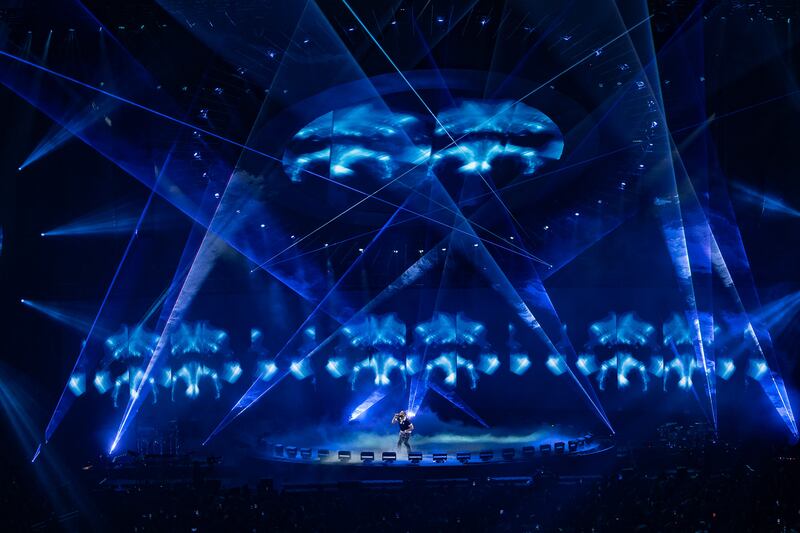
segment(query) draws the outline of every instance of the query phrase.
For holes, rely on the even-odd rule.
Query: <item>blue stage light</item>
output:
[[[94,385],[99,394],[104,394],[109,391],[113,387],[110,374],[108,371],[98,371],[95,375],[93,382]]]
[[[546,366],[554,375],[559,376],[567,371],[567,365],[562,355],[552,355],[548,357],[546,362]]]
[[[511,353],[510,356],[510,368],[511,372],[517,375],[523,375],[530,368],[531,364],[530,360],[527,354],[521,353]]]
[[[358,419],[364,415],[368,410],[384,398],[385,398],[387,393],[383,390],[375,390],[362,402],[352,411],[349,417],[349,421],[353,421]],[[410,418],[414,416],[409,413]]]
[[[598,370],[598,366],[594,355],[587,354],[583,354],[578,357],[576,364],[577,368],[582,374],[586,376],[590,375]]]
[[[313,373],[310,363],[305,357],[304,359],[293,361],[290,365],[289,369],[291,374],[298,380],[302,380],[310,376]]]
[[[478,366],[478,370],[482,372],[487,375],[493,375],[501,365],[499,358],[496,354],[481,354]]]
[[[265,381],[269,381],[276,373],[278,369],[274,361],[261,361],[257,362],[258,374],[261,380]]]
[[[724,380],[728,380],[732,376],[735,371],[736,367],[732,359],[726,358],[717,360],[717,374],[720,378]]]
[[[225,363],[223,370],[222,379],[231,384],[235,383],[241,376],[243,371],[239,362],[234,361],[230,361]]]
[[[331,376],[338,379],[345,375],[347,371],[346,363],[345,359],[340,357],[341,358],[330,358],[326,365],[326,369]]]
[[[767,375],[769,371],[769,368],[766,362],[767,361],[755,359],[750,359],[747,374],[748,376],[757,381],[759,381]]]
[[[71,391],[76,397],[81,395],[85,392],[85,388],[86,382],[85,374],[81,373],[76,373],[71,375],[68,382],[68,386]]]

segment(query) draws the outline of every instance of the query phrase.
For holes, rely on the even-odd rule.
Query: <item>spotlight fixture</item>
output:
[[[544,455],[548,455],[552,452],[552,448],[551,444],[544,444],[540,445],[540,453]]]
[[[513,460],[515,456],[515,449],[511,448],[506,448],[501,451],[501,454],[504,460],[509,461]]]
[[[339,461],[345,463],[350,461],[351,457],[351,452],[349,451],[339,451],[338,454]]]
[[[386,451],[382,453],[382,461],[385,463],[392,463],[396,461],[396,452],[390,451]]]
[[[322,449],[318,450],[317,455],[318,460],[322,461],[327,460],[330,456],[330,451],[326,449]]]
[[[297,457],[298,449],[297,447],[293,446],[287,446],[285,449],[285,453],[287,458],[292,458],[292,459]]]
[[[284,449],[285,449],[284,445],[280,444],[276,444],[275,446],[274,444],[274,448],[273,452],[276,457],[282,457],[284,454]]]
[[[465,464],[469,463],[471,458],[471,453],[469,452],[457,452],[456,457],[456,458],[460,463]]]
[[[311,448],[300,448],[299,452],[302,459],[307,460],[311,458],[312,453]]]
[[[443,453],[435,452],[432,456],[434,462],[438,464],[441,464],[447,461],[447,453]]]
[[[524,446],[522,449],[522,454],[523,458],[528,459],[532,459],[535,455],[535,447],[533,446]]]
[[[565,443],[561,441],[555,443],[554,448],[556,454],[564,454],[565,450]]]
[[[483,462],[487,462],[492,460],[494,454],[492,450],[486,450],[479,452],[479,457]]]
[[[421,452],[409,452],[408,457],[409,462],[413,464],[418,464],[421,462],[423,457]]]

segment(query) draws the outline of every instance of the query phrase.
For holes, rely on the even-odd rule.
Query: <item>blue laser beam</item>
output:
[[[114,287],[124,264],[136,239],[140,227],[148,211],[154,197],[156,186],[151,191],[133,230],[113,276],[108,286],[88,333],[74,364],[70,375],[73,375],[83,359],[86,347],[89,343],[98,321],[104,309],[112,290]],[[68,382],[61,394],[55,409],[45,430],[45,443],[47,443],[63,417],[66,413],[67,407],[64,406]],[[171,154],[169,154],[166,159],[162,168],[157,177],[157,182],[164,173],[170,159]]]
[[[72,77],[19,57],[4,51],[0,51],[0,56],[5,57],[47,73],[85,88],[99,93],[179,125],[202,133],[225,143],[277,162],[283,161],[279,158],[196,125],[143,105],[124,97],[115,94]],[[303,168],[303,172],[360,195],[364,198],[358,201],[358,205],[369,199],[373,199],[397,209],[402,208],[398,204],[377,196],[377,192],[373,193],[368,193],[339,181]],[[468,233],[464,230],[404,207],[402,209],[431,222],[461,233]],[[519,255],[527,255],[495,243],[490,242],[494,245]],[[537,260],[534,256],[529,258]]]
[[[414,87],[374,36],[346,0],[342,0],[343,3],[387,60],[397,72],[413,93],[422,104],[429,114],[433,117],[437,124],[455,146],[463,153],[464,149],[457,142],[445,126]],[[480,171],[476,171],[486,186],[493,194],[497,200],[510,217],[517,225],[521,227],[516,218],[499,195],[495,188],[486,179]]]

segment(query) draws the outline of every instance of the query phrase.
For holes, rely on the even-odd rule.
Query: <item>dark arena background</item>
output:
[[[0,500],[5,531],[800,531],[800,460],[797,449],[800,229],[800,7],[793,1],[575,0],[5,0],[0,8],[0,139],[1,407]]]

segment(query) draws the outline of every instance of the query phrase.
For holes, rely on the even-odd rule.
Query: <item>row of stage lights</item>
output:
[[[485,450],[475,453],[466,451],[453,453],[441,452],[434,452],[429,455],[434,464],[444,464],[450,459],[454,459],[462,465],[468,464],[477,459],[482,463],[487,463],[498,460],[510,462],[518,458],[525,460],[532,460],[538,457],[545,458],[570,454],[575,454],[583,451],[594,442],[594,435],[588,434],[583,437],[572,440],[541,444],[537,447],[532,445],[524,446],[519,449],[519,457],[517,448],[503,448],[496,457],[495,450]],[[285,446],[281,444],[275,444],[272,448],[274,458],[296,461],[314,461],[314,454],[312,448],[307,447]],[[345,464],[350,463],[353,459],[353,452],[349,450],[339,450],[334,456],[332,451],[327,449],[317,449],[316,454],[316,461],[322,463],[339,462]],[[385,464],[393,464],[398,460],[397,451],[382,451],[379,457],[380,461]],[[364,450],[358,456],[362,464],[374,464],[376,460],[376,455],[374,451]],[[413,451],[408,453],[407,461],[411,464],[420,464],[424,458],[423,452]]]

